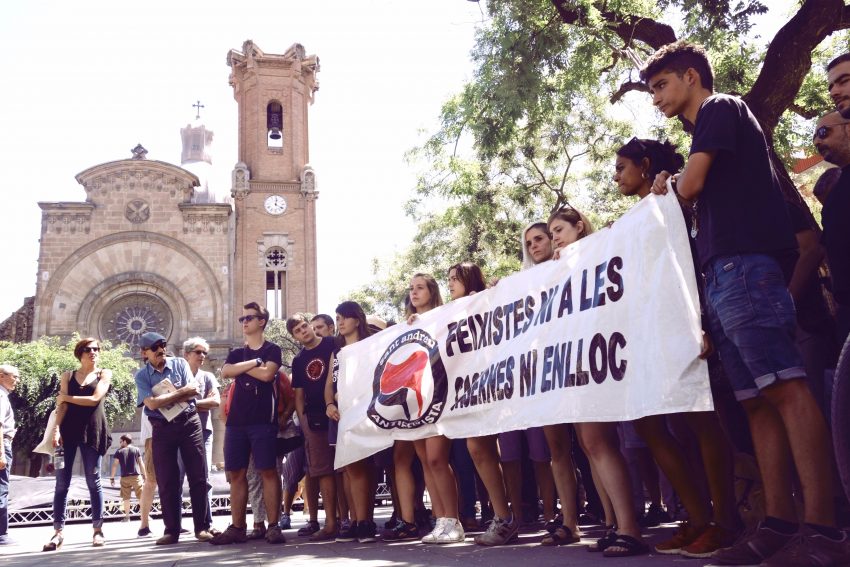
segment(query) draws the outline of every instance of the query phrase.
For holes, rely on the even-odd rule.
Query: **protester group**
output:
[[[674,536],[653,546],[656,553],[707,559],[719,565],[850,565],[850,540],[840,528],[835,509],[848,505],[837,486],[829,423],[830,379],[850,327],[850,75],[850,53],[828,64],[829,93],[837,108],[819,119],[812,139],[816,150],[832,165],[814,187],[822,206],[822,233],[802,200],[790,198],[769,141],[752,112],[739,97],[714,93],[712,68],[702,47],[678,41],[654,53],[640,73],[655,106],[669,119],[679,119],[693,139],[686,159],[671,142],[633,138],[615,152],[613,178],[623,196],[641,199],[674,190],[687,225],[700,294],[704,339],[701,357],[709,360],[715,411],[649,416],[627,423],[565,423],[464,439],[450,439],[440,435],[414,441],[396,441],[391,448],[336,470],[333,464],[340,415],[334,369],[340,349],[385,330],[388,324],[349,300],[338,305],[335,316],[293,314],[285,325],[301,349],[285,373],[281,348],[264,337],[270,313],[256,301],[245,305],[240,318],[245,345],[230,351],[219,375],[230,384],[220,395],[217,377],[202,369],[210,347],[202,337],[187,339],[181,356],[168,356],[168,339],[154,332],[140,336],[144,365],[135,376],[138,404],[144,409],[141,449],[126,435],[113,456],[111,484],[119,471],[125,520],[129,521],[131,493],[141,500],[140,536],[147,536],[154,492],[157,488],[165,530],[156,545],[177,544],[181,533],[184,477],[188,482],[195,539],[218,546],[264,539],[271,544],[283,544],[300,481],[310,519],[297,535],[313,541],[361,542],[418,540],[425,544],[459,543],[473,531],[476,545],[509,545],[528,522],[545,521],[541,546],[578,545],[583,524],[598,523],[606,533],[587,548],[607,558],[650,553],[642,528],[681,518]],[[100,468],[112,442],[103,407],[112,373],[98,366],[100,343],[92,337],[81,340],[73,351],[81,366],[61,375],[54,444],[64,449],[64,468],[57,468],[52,537],[42,549],[53,552],[62,546],[69,483],[78,448],[90,494],[94,546],[105,545]],[[519,236],[524,269],[559,259],[563,249],[595,231],[587,217],[570,206],[526,227]],[[8,398],[18,379],[18,368],[0,364],[0,544],[7,540],[7,501],[15,424]],[[230,487],[231,520],[223,532],[213,528],[211,510],[211,410],[216,408],[224,423],[224,466]],[[763,515],[744,518],[735,487],[736,462],[747,453],[757,465],[763,494]],[[437,278],[419,272],[410,281],[404,325],[415,325],[417,317],[443,304]],[[460,261],[443,276],[452,300],[487,290],[486,267]],[[377,479],[386,478],[394,513],[381,531],[373,520]],[[671,488],[662,505],[658,470]],[[319,494],[324,508],[325,525],[318,524]],[[253,515],[251,530],[246,519],[249,501]],[[825,260],[829,278],[819,271]]]

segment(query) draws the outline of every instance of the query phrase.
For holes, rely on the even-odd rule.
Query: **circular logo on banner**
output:
[[[374,374],[373,397],[366,414],[381,429],[411,429],[434,423],[440,416],[446,403],[448,384],[446,372],[441,359],[437,341],[424,331],[418,329],[407,332],[395,339],[380,358]]]

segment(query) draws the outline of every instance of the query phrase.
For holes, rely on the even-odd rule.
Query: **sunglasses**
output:
[[[149,350],[153,351],[157,351],[161,349],[166,349],[167,347],[167,343],[163,341],[160,341],[155,343],[149,347]]]
[[[82,351],[85,353],[98,352],[100,351],[100,347],[95,347],[85,346],[87,347],[83,347]]]
[[[239,323],[250,322],[256,319],[260,319],[262,318],[256,315],[246,315],[238,318]]]
[[[190,351],[194,354],[200,356],[207,356],[208,354],[208,352],[203,350],[193,350],[195,351]]]
[[[834,124],[821,126],[817,128],[814,132],[813,139],[815,140],[824,139],[828,136],[834,127],[844,125],[850,123],[849,121],[845,121]]]

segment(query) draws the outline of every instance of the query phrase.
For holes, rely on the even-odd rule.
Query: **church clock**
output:
[[[271,195],[265,199],[264,205],[267,212],[273,215],[281,215],[287,210],[287,203],[284,197],[279,195]]]

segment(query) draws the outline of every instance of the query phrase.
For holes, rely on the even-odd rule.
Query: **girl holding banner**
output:
[[[672,538],[655,546],[656,552],[664,554],[678,554],[697,558],[710,556],[715,550],[732,545],[736,537],[738,520],[734,496],[732,447],[724,434],[716,411],[676,414],[698,439],[700,452],[704,460],[713,510],[701,495],[694,480],[701,471],[695,471],[684,455],[684,451],[670,432],[664,415],[652,415],[634,421],[635,429],[648,446],[654,458],[675,490],[688,514],[688,522],[683,523]],[[623,196],[638,196],[641,200],[648,195],[655,176],[661,171],[678,172],[684,164],[684,159],[672,144],[655,140],[634,138],[617,150],[614,180]],[[710,347],[706,345],[701,354],[703,358],[710,355]]]
[[[376,526],[373,520],[375,484],[375,472],[372,458],[360,460],[346,466],[344,472],[349,478],[353,503],[353,521],[347,532],[341,530],[336,541],[347,542],[357,539],[359,543],[370,543],[376,541]],[[371,335],[362,307],[354,301],[345,301],[336,307],[336,323],[338,331],[338,345],[340,349],[363,339]],[[336,371],[332,379],[326,381],[325,390],[326,413],[331,420],[337,423],[341,417],[337,405]],[[331,367],[336,370],[336,353],[331,362]]]
[[[601,551],[607,557],[631,556],[646,553],[650,550],[642,540],[634,508],[629,475],[625,461],[620,451],[616,422],[591,422],[575,424],[579,438],[591,462],[596,475],[610,498],[617,524],[617,531],[611,530],[593,546],[589,547],[589,551]],[[592,232],[592,227],[587,219],[572,207],[560,209],[550,216],[548,223],[556,249],[563,248]],[[553,468],[555,468],[555,456],[564,453],[571,466],[567,425],[544,426],[553,456]],[[562,483],[561,503],[574,501],[575,482],[572,486]],[[568,444],[559,448],[565,439]],[[606,522],[610,522],[611,518],[606,517]],[[565,512],[565,527],[567,517]],[[565,464],[557,468],[562,469]]]

